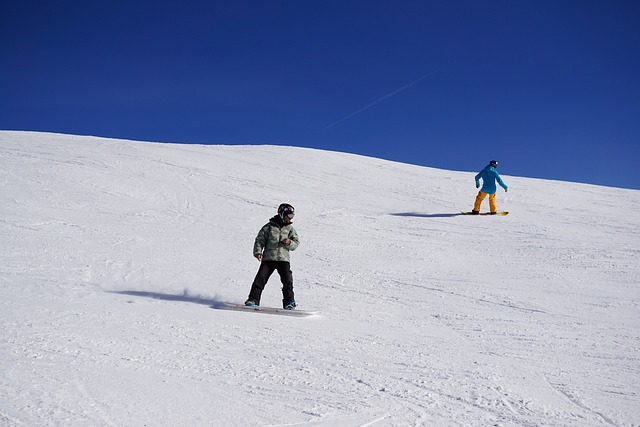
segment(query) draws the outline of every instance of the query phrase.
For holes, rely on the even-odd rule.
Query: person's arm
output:
[[[256,237],[254,242],[253,253],[254,257],[261,261],[263,252],[267,241],[267,236],[266,236],[268,224],[261,228]]]
[[[507,191],[508,187],[502,180],[498,172],[497,171],[495,172],[497,181],[502,188],[506,191]]]
[[[299,237],[296,231],[292,226],[288,237],[284,242],[288,250],[291,251],[295,250],[298,247],[299,243]]]

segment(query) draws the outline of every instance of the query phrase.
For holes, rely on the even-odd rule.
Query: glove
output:
[[[480,185],[476,185],[476,188],[480,188]]]
[[[508,189],[506,188],[504,190],[506,193]]]

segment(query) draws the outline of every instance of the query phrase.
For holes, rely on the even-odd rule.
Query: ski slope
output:
[[[474,217],[457,215],[471,208],[476,191],[472,173],[438,170],[348,154],[290,147],[173,145],[42,133],[4,131],[0,133],[0,298],[2,329],[0,356],[0,426],[640,426],[640,191],[522,178],[502,172],[510,192],[498,191],[498,209],[511,211],[507,217]],[[322,312],[318,316],[300,318],[216,309],[222,302],[244,302],[259,264],[251,255],[254,236],[282,201],[296,206],[295,226],[302,242],[291,258],[298,308]],[[266,287],[261,304],[279,307],[281,295],[277,272]],[[478,159],[478,169],[489,159]]]

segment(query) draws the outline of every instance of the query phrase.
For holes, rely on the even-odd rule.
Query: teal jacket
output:
[[[291,224],[285,224],[281,217],[277,215],[270,219],[269,223],[265,224],[258,233],[254,243],[253,254],[255,255],[262,254],[262,261],[283,261],[290,262],[289,252],[295,250],[299,244],[299,238],[297,232]],[[289,239],[289,245],[284,244],[284,239]]]
[[[501,179],[499,174],[495,168],[489,165],[488,165],[475,176],[476,187],[480,186],[479,178],[482,178],[483,183],[481,191],[488,194],[494,194],[497,189],[496,184],[496,180],[500,186],[506,190],[508,188],[506,184]]]

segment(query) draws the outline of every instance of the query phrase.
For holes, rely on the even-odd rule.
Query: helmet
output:
[[[498,166],[498,162],[495,160],[491,160],[489,164],[489,165],[493,167],[497,167]]]
[[[295,208],[291,205],[287,203],[282,203],[278,208],[278,215],[283,219],[287,216],[292,219],[295,214]]]

